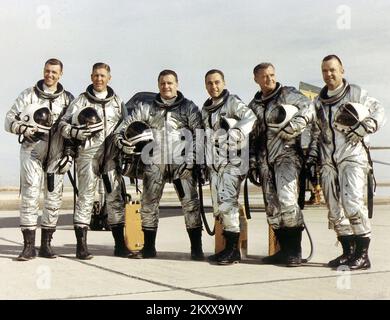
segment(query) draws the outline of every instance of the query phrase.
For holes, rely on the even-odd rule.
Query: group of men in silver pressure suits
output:
[[[334,54],[322,59],[321,68],[325,86],[313,103],[293,87],[286,87],[276,81],[275,68],[271,63],[261,63],[254,68],[254,79],[260,89],[248,105],[226,89],[224,72],[215,68],[205,74],[205,86],[209,96],[201,110],[178,90],[178,76],[174,70],[163,70],[158,76],[158,94],[142,92],[135,95],[127,109],[108,83],[111,78],[110,67],[104,63],[94,64],[91,77],[92,84],[76,99],[59,84],[63,66],[58,59],[49,59],[44,66],[44,79],[22,93],[6,115],[5,130],[19,135],[22,197],[20,215],[24,247],[17,260],[29,260],[35,257],[35,233],[37,226],[39,194],[43,178],[45,185],[45,200],[41,225],[42,235],[39,256],[49,258],[57,257],[50,244],[56,226],[62,195],[63,175],[75,161],[78,179],[78,196],[74,218],[74,227],[77,241],[76,258],[91,259],[87,244],[87,233],[98,179],[102,176],[105,186],[108,217],[115,243],[114,256],[135,258],[154,258],[157,254],[155,243],[159,219],[159,204],[166,181],[173,183],[184,212],[185,223],[191,244],[191,260],[204,260],[202,245],[202,225],[196,179],[209,180],[214,216],[222,222],[226,248],[220,252],[208,257],[209,261],[222,265],[233,264],[241,260],[238,242],[240,234],[238,199],[241,185],[246,177],[262,187],[268,223],[273,230],[280,245],[280,252],[262,259],[264,263],[297,266],[302,265],[301,242],[304,226],[303,214],[298,204],[300,170],[320,171],[322,188],[329,212],[329,227],[334,229],[343,249],[343,254],[327,263],[333,269],[345,264],[353,270],[370,268],[368,250],[371,236],[367,208],[364,203],[364,191],[367,174],[372,170],[367,143],[367,135],[376,132],[385,122],[383,106],[362,89],[345,81],[342,61]],[[129,252],[124,241],[124,209],[122,160],[133,162],[137,158],[140,165],[140,176],[144,182],[141,203],[141,217],[145,243],[140,253]],[[300,144],[300,135],[309,124],[312,128],[311,141],[307,156],[303,156]]]

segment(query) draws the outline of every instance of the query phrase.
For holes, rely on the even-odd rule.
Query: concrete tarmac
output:
[[[166,193],[161,204],[160,221],[156,243],[158,255],[155,259],[132,259],[113,257],[113,239],[110,231],[88,231],[88,243],[90,251],[94,256],[92,260],[82,261],[75,258],[76,241],[72,224],[72,209],[62,210],[57,229],[52,242],[55,250],[60,256],[55,259],[36,258],[26,262],[15,261],[22,248],[22,235],[19,228],[19,213],[15,210],[0,210],[0,299],[53,299],[136,300],[301,300],[390,299],[390,222],[389,218],[390,204],[376,204],[374,208],[374,216],[371,221],[373,235],[369,253],[373,268],[365,271],[331,270],[326,266],[327,262],[341,253],[341,245],[336,246],[336,237],[334,231],[327,228],[327,209],[323,206],[307,206],[304,211],[305,220],[314,241],[314,252],[312,260],[300,267],[292,268],[262,264],[261,258],[268,254],[268,227],[262,206],[260,194],[251,198],[256,209],[252,211],[252,219],[248,221],[248,255],[242,258],[241,263],[229,266],[214,265],[206,261],[198,262],[190,260],[190,243],[185,229],[183,216],[174,195]],[[214,238],[203,232],[203,246],[206,256],[214,254]],[[310,249],[308,238],[304,232],[303,239],[303,256],[308,256]],[[40,229],[37,230],[36,248],[40,243]],[[210,207],[207,215],[210,225],[213,221]]]

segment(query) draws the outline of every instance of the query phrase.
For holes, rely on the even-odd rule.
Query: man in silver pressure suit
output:
[[[249,135],[256,119],[254,113],[235,95],[230,94],[225,87],[225,81],[223,71],[212,69],[205,74],[205,86],[210,97],[204,104],[202,111],[202,119],[206,137],[206,155],[207,173],[210,183],[214,216],[221,220],[223,228],[223,235],[226,241],[225,247],[221,252],[208,257],[209,261],[216,262],[221,265],[229,265],[239,262],[241,258],[238,241],[240,236],[239,213],[239,205],[238,201],[241,184],[248,171],[249,147],[248,143]]]
[[[280,245],[280,251],[273,255],[263,258],[263,262],[269,264],[284,264],[288,266],[301,266],[301,240],[304,222],[302,213],[298,203],[299,189],[299,177],[303,161],[303,156],[300,143],[300,134],[314,118],[314,108],[310,100],[293,87],[282,86],[279,82],[276,82],[275,67],[270,63],[261,63],[254,68],[254,79],[260,88],[249,105],[256,115],[257,120],[251,141],[250,178],[259,181],[262,187],[268,223],[273,230]]]
[[[122,101],[108,84],[111,79],[111,73],[110,66],[104,63],[97,63],[93,65],[91,77],[92,84],[87,87],[86,91],[73,101],[60,123],[61,132],[64,137],[77,142],[78,146],[76,162],[78,181],[78,196],[74,218],[74,226],[77,243],[76,258],[84,260],[94,257],[88,252],[87,241],[87,231],[90,223],[96,188],[99,177],[103,177],[105,187],[106,203],[109,222],[115,242],[114,256],[128,257],[130,253],[124,243],[124,200],[121,191],[121,176],[117,171],[113,155],[115,151],[112,141],[112,133],[117,125],[127,115]]]
[[[335,269],[341,266],[346,266],[351,270],[369,269],[371,265],[368,255],[371,234],[371,230],[367,206],[364,204],[365,184],[372,171],[372,164],[369,153],[368,144],[368,135],[374,133],[383,125],[385,120],[384,109],[379,101],[369,96],[365,90],[356,85],[348,83],[344,76],[344,69],[340,58],[335,55],[329,55],[323,58],[321,66],[323,79],[326,84],[315,101],[316,123],[312,131],[313,140],[309,148],[309,157],[307,161],[307,166],[313,166],[319,161],[321,168],[322,188],[329,212],[328,214],[329,228],[334,229],[343,249],[343,254],[328,262],[328,266]]]
[[[177,194],[181,202],[184,214],[185,223],[191,244],[191,260],[203,260],[204,256],[202,248],[202,223],[199,210],[199,202],[195,179],[196,145],[196,133],[201,127],[201,115],[197,106],[191,101],[186,99],[178,89],[178,77],[175,71],[169,70],[162,70],[158,77],[158,83],[159,93],[150,99],[150,93],[138,93],[133,106],[129,111],[129,115],[117,129],[115,139],[117,147],[125,153],[132,154],[134,147],[129,146],[125,134],[127,128],[137,122],[142,122],[153,131],[154,142],[145,146],[142,151],[142,158],[144,165],[144,170],[142,175],[143,183],[143,190],[141,202],[141,209],[142,227],[144,234],[144,247],[136,257],[141,258],[152,258],[157,255],[155,243],[159,219],[159,204],[163,191],[164,186],[166,182],[173,182]]]
[[[55,232],[62,200],[63,182],[63,174],[58,173],[58,167],[63,143],[63,139],[58,129],[59,118],[64,114],[73,97],[69,92],[65,91],[59,81],[63,73],[63,63],[57,59],[49,59],[44,66],[43,77],[36,85],[25,90],[20,94],[7,114],[5,120],[5,130],[18,135],[21,144],[20,155],[21,202],[20,211],[20,224],[24,240],[24,247],[22,252],[16,260],[25,261],[36,258],[35,245],[35,237],[37,225],[39,205],[39,197],[43,178],[45,187],[44,196],[44,205],[41,223],[41,246],[39,252],[39,257],[52,258],[57,257],[51,246],[52,235]]]

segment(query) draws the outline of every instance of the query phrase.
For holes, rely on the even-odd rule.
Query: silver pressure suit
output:
[[[44,205],[41,223],[41,228],[51,229],[55,229],[57,223],[62,200],[63,182],[63,174],[58,174],[58,167],[61,156],[63,143],[63,139],[58,129],[58,123],[59,119],[65,112],[73,97],[69,92],[65,91],[59,82],[57,91],[53,93],[48,93],[43,90],[43,80],[39,80],[36,85],[23,91],[16,100],[11,108],[7,113],[5,120],[5,130],[15,134],[19,134],[22,123],[19,115],[26,110],[27,106],[33,104],[37,104],[50,108],[53,124],[49,133],[45,135],[39,140],[35,142],[25,139],[20,148],[20,176],[21,190],[20,225],[23,231],[25,229],[35,230],[37,226],[38,213],[39,207],[39,197],[43,178],[44,182]],[[49,192],[47,186],[47,173],[54,175],[54,187],[53,191]]]
[[[320,160],[321,168],[322,189],[328,206],[329,228],[334,229],[338,236],[355,235],[370,237],[371,231],[367,208],[364,203],[365,185],[367,178],[367,173],[370,168],[367,151],[365,147],[368,141],[367,137],[362,141],[351,143],[346,137],[346,133],[335,129],[335,114],[344,103],[359,103],[369,110],[369,115],[362,121],[367,134],[375,133],[384,123],[384,110],[382,106],[376,99],[369,97],[366,91],[355,85],[350,84],[344,79],[342,90],[336,95],[332,97],[327,96],[328,88],[324,87],[315,101],[317,120],[312,132],[313,139],[309,151],[309,155]]]
[[[215,105],[211,98],[206,101],[202,109],[202,119],[206,137],[206,148],[205,153],[210,185],[214,216],[219,218],[222,222],[224,231],[236,233],[240,233],[239,218],[239,205],[238,201],[241,184],[247,174],[249,161],[249,136],[256,119],[255,114],[235,95],[230,94],[226,88],[222,93],[219,101]],[[231,130],[239,130],[241,137],[232,142],[229,136]],[[230,121],[230,126],[223,126],[223,119]]]
[[[311,101],[293,87],[286,87],[278,83],[275,89],[269,96],[264,96],[262,92],[258,92],[248,106],[256,113],[257,119],[254,131],[253,139],[254,143],[251,142],[251,167],[256,166],[259,168],[262,187],[268,223],[274,229],[301,227],[303,224],[303,216],[300,208],[298,204],[299,186],[298,178],[302,167],[302,155],[299,135],[314,118],[314,109]],[[280,105],[292,105],[298,108],[297,112],[287,124],[294,130],[296,137],[289,139],[283,139],[279,136],[280,128],[273,127],[271,123],[272,115]]]
[[[116,132],[119,136],[123,136],[125,131],[129,124],[135,121],[141,121],[145,123],[152,129],[154,141],[144,147],[141,158],[144,164],[143,181],[143,190],[141,202],[142,229],[147,230],[157,230],[159,220],[159,203],[163,193],[165,182],[173,182],[174,186],[182,205],[186,228],[191,230],[202,226],[201,218],[199,212],[199,202],[194,174],[181,179],[180,174],[186,169],[193,170],[196,157],[196,133],[201,127],[201,115],[199,109],[192,101],[187,100],[180,91],[172,105],[165,104],[162,100],[160,94],[156,94],[155,99],[150,99],[150,93],[138,93],[134,103],[128,112],[128,116],[118,128]]]
[[[124,200],[121,193],[122,181],[121,175],[116,171],[116,163],[114,158],[115,152],[112,139],[112,133],[116,127],[122,120],[126,114],[122,100],[116,94],[111,87],[107,87],[108,91],[106,98],[101,99],[95,96],[92,85],[90,85],[85,92],[75,99],[64,116],[60,124],[62,134],[65,138],[70,139],[72,126],[71,124],[73,115],[81,109],[88,107],[94,108],[103,122],[103,130],[96,133],[82,143],[78,148],[76,161],[78,181],[78,196],[74,218],[74,226],[89,226],[91,217],[93,204],[95,199],[95,192],[98,180],[103,175],[109,178],[110,188],[105,184],[106,191],[105,195],[108,217],[108,224],[113,225],[124,224]]]

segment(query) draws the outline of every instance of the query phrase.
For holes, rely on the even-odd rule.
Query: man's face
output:
[[[111,76],[109,72],[104,68],[99,68],[94,70],[91,76],[91,82],[92,80],[94,90],[98,92],[103,92],[107,90],[107,86],[109,81],[111,80]]]
[[[321,66],[323,79],[326,84],[328,87],[328,89],[333,90],[340,86],[343,82],[344,70],[340,63],[336,59],[332,59],[327,61],[323,61]]]
[[[44,84],[48,87],[56,87],[57,84],[62,74],[61,66],[60,65],[56,65],[46,64],[44,68]]]
[[[222,93],[225,87],[225,83],[222,77],[219,73],[212,73],[207,76],[205,80],[206,89],[211,98],[215,99],[219,97]]]
[[[269,66],[268,68],[258,70],[254,77],[255,82],[259,85],[264,95],[267,95],[271,93],[276,87],[276,80],[275,71],[273,67]]]
[[[165,75],[160,77],[158,81],[158,84],[160,95],[162,98],[167,100],[172,99],[177,96],[178,84],[174,75],[168,74],[170,75]]]

